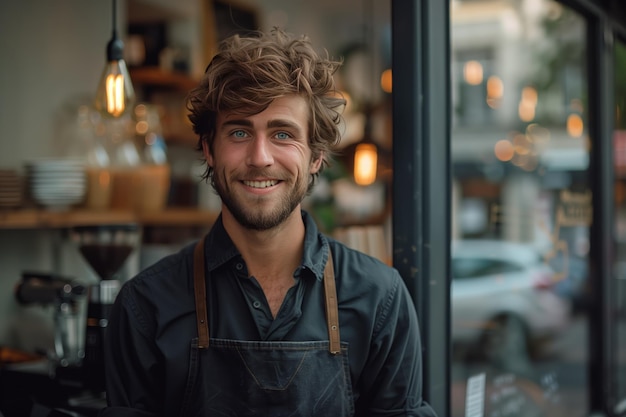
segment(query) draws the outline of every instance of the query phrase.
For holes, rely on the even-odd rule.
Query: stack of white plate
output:
[[[82,161],[74,159],[60,158],[47,158],[33,161],[26,163],[26,170],[28,178],[30,194],[35,203],[50,209],[60,210],[67,209],[82,202],[85,197],[87,184],[86,179],[84,165]]]
[[[0,208],[16,208],[21,205],[23,197],[23,189],[21,177],[16,170],[8,169],[0,169]]]

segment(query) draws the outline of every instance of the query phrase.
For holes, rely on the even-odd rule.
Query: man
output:
[[[340,64],[316,53],[307,38],[293,39],[278,29],[270,33],[248,38],[233,37],[224,42],[208,67],[199,87],[191,92],[188,102],[190,117],[207,165],[204,177],[209,179],[222,200],[222,213],[206,237],[148,268],[123,286],[110,316],[105,345],[108,404],[103,416],[434,416],[433,410],[422,399],[420,335],[414,306],[398,272],[373,258],[350,249],[319,233],[313,219],[300,207],[339,139],[340,110],[344,102],[335,89],[333,75]]]

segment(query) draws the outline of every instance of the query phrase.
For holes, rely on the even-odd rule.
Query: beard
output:
[[[283,223],[293,212],[303,200],[306,196],[308,185],[306,178],[302,177],[298,177],[292,188],[289,189],[287,193],[278,197],[270,196],[259,196],[256,202],[243,202],[229,186],[226,180],[226,176],[223,170],[219,172],[214,169],[211,182],[225,206],[231,213],[237,222],[246,229],[261,231],[273,229]],[[261,208],[271,202],[273,203],[272,207],[266,208]]]

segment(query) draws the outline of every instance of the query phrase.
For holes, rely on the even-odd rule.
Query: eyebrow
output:
[[[295,123],[285,120],[280,119],[276,119],[274,120],[270,120],[267,125],[268,128],[288,128],[300,131],[300,126]]]
[[[223,126],[242,126],[251,127],[253,126],[252,122],[246,119],[233,119],[225,121],[221,125]]]
[[[267,124],[267,128],[288,128],[296,130],[301,131],[300,126],[290,121],[282,119],[276,119],[270,120]],[[247,119],[232,119],[223,122],[222,126],[238,126],[253,127],[253,123]]]

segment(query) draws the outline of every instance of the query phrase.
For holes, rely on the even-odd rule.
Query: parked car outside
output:
[[[587,291],[589,267],[588,266],[588,260],[582,257],[572,254],[557,253],[554,257],[550,257],[548,260],[549,265],[552,266],[559,276],[555,285],[555,292],[565,298],[571,301],[573,310],[576,312],[584,311],[587,306]]]
[[[540,253],[530,245],[497,240],[460,240],[453,242],[451,250],[452,258],[451,268],[452,280],[452,338],[454,342],[476,347],[476,352],[493,361],[508,359],[515,355],[529,358],[539,353],[544,342],[556,337],[567,327],[571,314],[571,302],[554,291],[554,271],[542,258]]]

